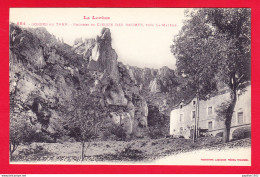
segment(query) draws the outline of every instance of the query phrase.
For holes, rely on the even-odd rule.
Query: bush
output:
[[[165,137],[163,131],[160,129],[155,129],[151,128],[149,132],[149,137],[152,139],[156,139]]]
[[[222,143],[222,138],[220,137],[202,137],[197,139],[197,143],[201,145],[202,146],[210,146]]]
[[[34,142],[42,142],[51,143],[55,143],[55,139],[48,134],[46,133],[41,132],[37,132],[33,137]]]
[[[234,131],[232,135],[232,140],[235,140],[247,138],[251,137],[251,131],[250,127],[241,127],[243,128],[239,128],[235,130]]]
[[[124,148],[120,153],[119,151],[118,157],[120,158],[132,160],[142,160],[144,158],[144,154],[141,150],[135,149],[132,148],[131,145],[128,145],[128,146]]]
[[[120,140],[124,141],[126,140],[126,136],[127,136],[125,131],[122,125],[121,126],[119,125],[113,125],[110,129],[110,133],[114,135],[119,139],[116,140]]]
[[[46,155],[51,154],[40,145],[36,145],[35,147],[30,147],[27,149],[23,149],[18,152],[19,156],[28,156],[37,154],[38,155]]]
[[[141,147],[143,147],[147,145],[147,142],[142,142],[141,145]]]

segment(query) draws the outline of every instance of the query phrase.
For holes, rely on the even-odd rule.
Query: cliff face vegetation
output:
[[[58,40],[44,28],[40,28],[32,29],[28,28],[24,29],[12,24],[10,26],[10,63],[9,67],[10,71],[9,77],[10,91],[10,115],[29,123],[33,128],[34,132],[31,136],[31,141],[37,141],[54,142],[58,140],[67,140],[74,141],[75,137],[65,126],[73,106],[72,101],[80,90],[87,90],[86,94],[92,93],[99,89],[100,104],[107,110],[101,125],[100,132],[98,138],[103,139],[115,139],[140,138],[149,137],[153,138],[162,137],[168,134],[169,130],[169,115],[170,107],[180,101],[178,93],[183,92],[181,85],[181,80],[175,76],[174,71],[166,67],[159,69],[142,68],[126,65],[118,61],[118,57],[116,52],[112,47],[111,31],[105,27],[95,39],[77,39],[72,47]]]

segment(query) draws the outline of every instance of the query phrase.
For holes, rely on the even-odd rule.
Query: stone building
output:
[[[223,136],[224,129],[225,125],[223,120],[217,117],[216,109],[217,109],[219,105],[230,99],[230,92],[227,91],[212,97],[206,100],[200,100],[199,105],[199,117],[198,126],[200,130],[206,132],[207,135],[216,136]],[[190,138],[193,136],[196,114],[196,106],[197,102],[196,98],[195,98],[186,102],[182,102],[172,109],[170,116],[170,135],[178,136],[182,136],[185,138]],[[246,87],[245,92],[238,91],[237,100],[232,119],[231,126],[230,135],[230,139],[236,138],[237,135],[242,133],[244,137],[250,136],[251,130],[251,85]]]

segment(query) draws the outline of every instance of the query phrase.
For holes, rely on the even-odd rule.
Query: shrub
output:
[[[48,134],[46,133],[41,132],[37,132],[33,137],[34,142],[42,142],[51,143],[55,143],[55,139]]]
[[[222,138],[220,137],[201,137],[203,138],[198,138],[197,141],[197,143],[201,145],[202,146],[211,146],[216,144],[220,144],[222,142]]]
[[[125,131],[122,125],[113,125],[112,127],[111,125],[110,132],[110,133],[114,135],[119,139],[117,140],[121,140],[125,141],[126,140],[126,136],[127,136]]]
[[[156,139],[165,137],[164,136],[164,134],[162,130],[160,129],[153,129],[151,128],[149,132],[149,137],[152,139]]]
[[[35,147],[30,147],[27,149],[23,149],[18,152],[19,156],[28,156],[37,154],[38,155],[46,155],[51,154],[40,145],[36,145]]]
[[[135,149],[132,148],[131,145],[128,145],[128,146],[124,148],[121,152],[119,152],[118,156],[121,160],[122,157],[122,159],[137,160],[142,160],[144,158],[144,154],[141,150]]]
[[[251,131],[249,127],[241,127],[243,128],[239,128],[235,130],[234,131],[232,135],[232,140],[236,140],[246,138],[251,137]]]
[[[142,142],[141,147],[143,147],[147,145],[147,142]]]

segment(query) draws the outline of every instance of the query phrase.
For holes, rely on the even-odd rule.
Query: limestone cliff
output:
[[[90,70],[98,71],[107,73],[112,80],[118,81],[119,77],[118,71],[117,68],[117,59],[118,57],[115,51],[112,47],[111,41],[112,42],[110,30],[107,28],[103,28],[100,35],[95,38],[97,39],[87,39],[83,42],[77,44],[73,46],[75,53],[80,54],[82,54],[84,57],[88,62],[87,68]]]
[[[159,113],[158,114],[167,116],[169,107],[173,102],[170,96],[173,87],[176,83],[176,79],[173,70],[166,67],[160,69],[140,68],[131,66],[118,62],[118,56],[112,46],[111,31],[105,27],[95,39],[78,40],[73,47],[57,40],[55,36],[49,34],[45,28],[27,29],[23,29],[11,23],[10,28],[10,73],[9,77],[10,85],[10,110],[16,112],[25,114],[36,128],[38,132],[45,132],[51,137],[55,137],[53,141],[57,138],[57,134],[61,135],[64,129],[63,123],[68,115],[68,111],[65,107],[71,102],[78,90],[82,88],[95,89],[95,85],[100,85],[105,102],[109,112],[106,118],[106,122],[122,126],[127,135],[134,135],[142,137],[149,132],[149,123],[152,127],[154,118],[149,118],[149,109],[150,105],[158,107]],[[105,124],[103,128],[108,129],[109,127]]]

